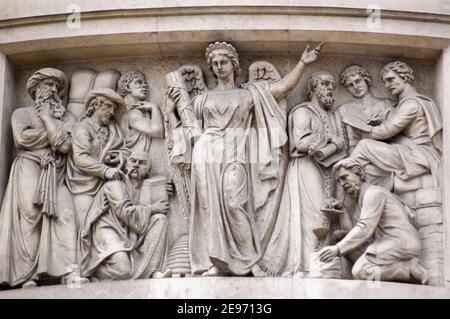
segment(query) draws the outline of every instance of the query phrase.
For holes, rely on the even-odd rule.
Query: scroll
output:
[[[188,137],[195,140],[202,134],[201,128],[199,126],[191,105],[191,98],[186,87],[183,77],[179,71],[174,71],[166,75],[166,81],[168,89],[172,87],[180,89],[181,96],[177,106],[177,111],[183,126],[184,130],[186,130]]]
[[[337,146],[334,144],[330,143],[325,146],[314,153],[312,156],[316,162],[320,164],[325,167],[329,167],[345,157],[345,152],[340,152],[336,153],[337,151]]]

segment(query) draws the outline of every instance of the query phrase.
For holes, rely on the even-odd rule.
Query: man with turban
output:
[[[34,101],[34,106],[19,108],[13,112],[11,122],[14,141],[19,153],[12,165],[9,180],[0,213],[0,285],[31,287],[36,286],[35,280],[50,277],[60,278],[72,272],[76,263],[76,234],[75,213],[73,199],[64,181],[66,154],[71,148],[70,134],[74,119],[65,109],[60,96],[67,86],[65,74],[59,70],[51,68],[37,70],[29,79],[27,85],[28,92]]]

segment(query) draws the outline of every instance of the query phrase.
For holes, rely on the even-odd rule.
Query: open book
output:
[[[344,108],[343,107],[340,111],[342,116],[342,121],[346,124],[352,127],[360,130],[364,132],[370,132],[372,127],[368,124],[369,118],[365,113],[361,111],[361,109],[355,106],[349,106]]]
[[[167,200],[168,198],[166,189],[166,185],[168,180],[165,176],[158,175],[150,177],[144,180],[141,187],[141,191],[139,197],[139,202],[142,204],[152,204],[158,201],[163,199]]]

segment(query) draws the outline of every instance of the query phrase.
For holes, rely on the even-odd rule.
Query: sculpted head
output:
[[[372,84],[372,78],[369,73],[366,69],[358,65],[352,65],[345,68],[341,73],[340,82],[346,89],[354,98],[359,99],[363,97],[368,93],[369,89]]]
[[[138,180],[142,180],[148,176],[149,176],[152,166],[150,156],[147,152],[139,151],[135,151],[131,153],[129,158],[126,171],[127,171],[128,176],[132,179]]]
[[[222,78],[227,79],[232,73],[236,77],[240,71],[240,66],[239,62],[238,55],[235,48],[231,44],[224,42],[216,42],[211,44],[207,47],[205,55],[208,68],[209,68],[218,79]]]
[[[123,98],[111,89],[105,88],[92,90],[89,94],[86,99],[86,116],[88,117],[95,118],[99,125],[105,126],[109,124],[113,116],[118,114],[123,113],[126,108]]]
[[[36,113],[37,111],[39,113],[43,106],[48,106],[52,112],[52,116],[55,118],[60,119],[64,116],[66,110],[62,102],[60,94],[66,89],[67,85],[66,77],[62,71],[51,68],[44,68],[35,72],[28,80],[27,85],[28,92],[35,102]]]
[[[137,71],[130,71],[125,74],[119,79],[118,86],[118,92],[123,98],[129,94],[137,100],[142,101],[145,99],[148,92],[148,87],[147,83],[143,74]]]
[[[326,109],[330,109],[334,104],[333,92],[335,88],[335,83],[334,78],[332,74],[326,71],[320,71],[311,75],[308,82],[307,87],[307,97],[309,101],[316,100],[322,108]]]
[[[362,166],[357,162],[354,159],[348,158],[342,160],[335,164],[334,169],[337,178],[339,182],[342,186],[345,192],[354,198],[358,197],[361,185],[366,179],[366,174]]]
[[[385,86],[391,94],[396,96],[402,93],[407,86],[411,85],[414,80],[414,73],[412,69],[409,65],[404,62],[399,61],[395,61],[384,66],[381,71],[381,75],[382,81]]]

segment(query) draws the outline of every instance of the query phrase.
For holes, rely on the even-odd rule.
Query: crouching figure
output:
[[[365,183],[365,172],[356,160],[349,158],[340,161],[335,166],[339,182],[347,194],[356,199],[360,208],[360,215],[356,224],[344,238],[335,245],[323,248],[319,253],[320,260],[325,263],[340,255],[351,255],[355,256],[354,252],[365,245],[368,247],[357,258],[352,269],[352,274],[355,279],[365,280],[370,279],[385,281],[404,281],[408,282],[415,279],[422,284],[427,284],[427,275],[425,270],[419,263],[418,257],[421,249],[419,233],[416,229],[412,210],[395,195],[383,188]]]
[[[155,197],[145,189],[144,182],[151,169],[151,164],[148,153],[142,152],[133,152],[127,162],[125,172],[120,180],[108,181],[101,188],[89,209],[82,225],[79,243],[81,255],[81,269],[83,276],[99,280],[119,280],[169,276],[172,274],[162,273],[167,253],[167,232],[168,220],[166,215],[169,209],[168,196],[153,202],[148,198],[142,199],[141,192],[146,192],[149,197]],[[165,195],[171,195],[173,190],[170,184],[164,189]]]

